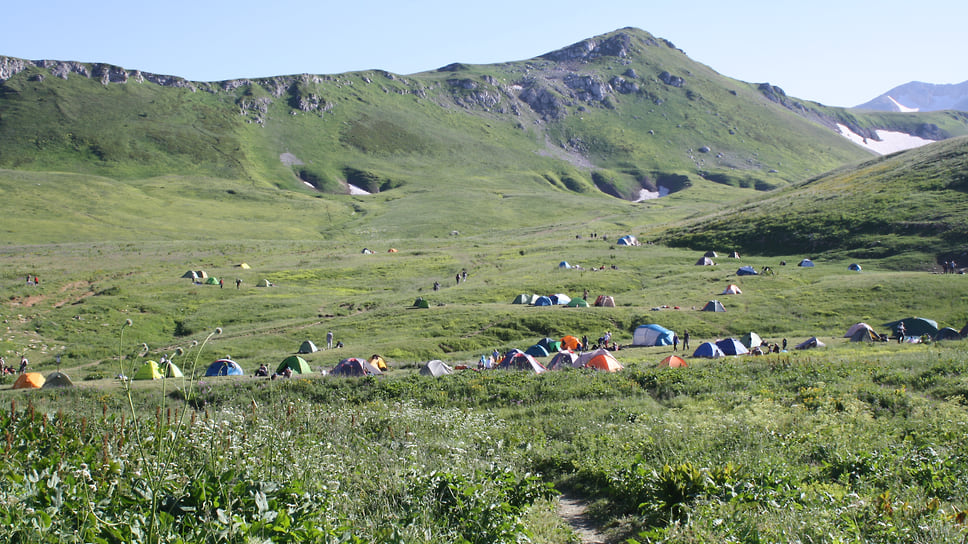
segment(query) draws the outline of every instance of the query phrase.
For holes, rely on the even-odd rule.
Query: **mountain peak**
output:
[[[870,101],[854,107],[857,109],[898,112],[923,112],[947,110],[968,111],[968,81],[957,84],[933,84],[916,81],[912,81],[894,88]]]

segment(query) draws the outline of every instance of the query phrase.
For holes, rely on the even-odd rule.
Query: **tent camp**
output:
[[[794,347],[798,350],[803,350],[815,348],[825,347],[825,344],[816,337],[811,337],[811,338]]]
[[[594,305],[598,307],[615,307],[615,302],[613,296],[603,295],[599,295],[596,300]]]
[[[75,386],[73,382],[66,374],[58,371],[55,371],[46,377],[45,381],[42,388],[71,387]]]
[[[729,284],[724,290],[721,294],[727,295],[730,294],[742,294],[741,289],[737,285],[733,284]]]
[[[664,358],[658,365],[659,368],[683,368],[688,366],[685,360],[678,356],[672,355]]]
[[[570,269],[571,267],[571,265],[566,261],[561,261],[558,266],[559,268],[566,269]]]
[[[934,339],[935,341],[946,340],[961,340],[962,338],[961,334],[953,328],[949,327],[946,327],[941,329],[935,334]]]
[[[371,375],[378,375],[383,374],[379,369],[361,358],[346,358],[339,362],[330,372],[331,375],[338,376],[346,376],[355,377]]]
[[[534,306],[550,306],[555,305],[549,296],[541,296],[534,302]]]
[[[158,362],[151,360],[149,360],[137,370],[132,379],[135,380],[153,380],[162,379],[163,377],[159,369]]]
[[[40,372],[27,372],[20,375],[14,383],[11,389],[24,389],[41,388],[45,383],[45,378]]]
[[[617,372],[624,368],[614,356],[605,349],[600,348],[596,350],[582,354],[575,362],[575,366],[583,368],[590,368],[610,372]]]
[[[570,303],[572,299],[568,295],[559,293],[554,295],[550,297],[555,305],[566,305]]]
[[[665,346],[673,344],[674,332],[657,324],[639,325],[633,332],[633,345],[638,346]]]
[[[309,364],[301,357],[293,355],[285,358],[277,368],[275,372],[280,375],[287,368],[291,369],[292,373],[297,374],[311,374],[312,370]]]
[[[531,296],[526,294],[520,294],[512,300],[512,304],[529,304],[531,300]]]
[[[751,349],[757,346],[761,346],[763,342],[761,337],[756,333],[751,331],[743,336],[740,340],[747,349]]]
[[[547,369],[535,360],[532,356],[515,349],[510,351],[500,363],[494,368],[504,370],[521,370],[530,371],[536,373],[542,373]]]
[[[207,369],[205,375],[206,377],[223,376],[239,376],[244,375],[242,368],[235,362],[227,358],[214,361]]]
[[[413,306],[414,308],[418,308],[429,309],[430,306],[428,301],[421,297],[419,297],[414,301]]]
[[[638,241],[634,236],[630,235],[626,235],[618,239],[617,245],[624,246],[637,246],[641,244]]]
[[[300,346],[297,353],[301,354],[305,354],[312,353],[319,351],[316,345],[310,340],[305,340]]]
[[[758,275],[758,272],[751,266],[747,265],[739,268],[736,273],[739,276],[743,276]]]
[[[715,265],[715,263],[711,258],[703,256],[694,264],[697,266],[711,266]]]
[[[569,350],[558,351],[549,362],[547,366],[547,370],[558,370],[574,368],[578,357],[575,353]]]
[[[159,363],[158,369],[164,378],[180,378],[184,377],[184,374],[176,364],[169,360],[167,360],[163,363]]]
[[[723,305],[717,300],[711,300],[703,307],[701,311],[714,312],[724,312],[726,311]]]
[[[849,327],[844,336],[844,338],[850,338],[859,330],[869,330],[873,332],[873,328],[869,325],[863,322],[859,322]]]
[[[525,353],[533,357],[546,357],[549,355],[549,351],[544,347],[540,345],[536,344],[528,348]]]
[[[814,263],[809,259],[802,259],[798,265],[800,267],[814,267]]]
[[[918,317],[909,317],[904,319],[884,324],[892,331],[896,331],[900,323],[904,322],[905,332],[905,336],[921,336],[926,335],[933,338],[937,333],[939,329],[937,322],[929,319]]]
[[[713,358],[724,357],[725,355],[722,351],[716,344],[709,342],[705,342],[700,344],[693,354],[693,357]]]
[[[382,371],[388,371],[388,366],[384,358],[378,354],[374,354],[368,361],[371,365],[377,368]]]
[[[431,360],[422,367],[419,372],[422,375],[437,377],[454,373],[453,372],[453,368],[442,361],[438,360]]]
[[[726,355],[730,355],[732,356],[748,354],[749,350],[738,339],[732,338],[725,338],[727,339],[716,340],[716,346]]]
[[[858,272],[862,270],[862,268],[859,264],[855,263],[853,263],[848,266],[848,270],[852,271],[856,271]]]
[[[584,298],[576,297],[566,304],[566,307],[589,307],[588,303]]]

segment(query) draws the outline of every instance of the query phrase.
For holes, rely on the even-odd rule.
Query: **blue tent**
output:
[[[240,366],[235,362],[229,359],[219,359],[211,364],[207,369],[205,375],[206,377],[217,376],[245,375]]]
[[[633,333],[633,345],[640,346],[665,346],[673,344],[674,332],[657,324],[648,324],[637,327]]]
[[[716,358],[726,356],[723,352],[716,344],[709,342],[705,342],[698,347],[693,354],[693,357]]]
[[[624,246],[633,246],[638,245],[638,241],[634,236],[630,235],[626,235],[618,239],[617,244]]]
[[[746,266],[741,267],[737,271],[737,275],[740,276],[754,275],[758,275],[758,272],[751,266]]]
[[[858,272],[862,270],[862,268],[859,264],[855,263],[853,263],[848,266],[848,270],[853,271],[858,271]]]
[[[567,261],[563,261],[558,264],[559,268],[570,269],[571,267]]]
[[[715,345],[726,355],[740,355],[749,353],[748,349],[738,340],[734,338],[728,338],[726,339],[718,340]]]
[[[546,357],[550,354],[545,347],[536,344],[528,348],[525,353],[533,357]]]
[[[814,267],[814,263],[809,259],[803,259],[798,265],[798,266],[803,267]]]
[[[554,304],[550,297],[546,296],[541,296],[534,302],[534,306],[550,306],[554,305]]]

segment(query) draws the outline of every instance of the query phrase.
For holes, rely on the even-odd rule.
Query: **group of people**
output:
[[[943,274],[947,274],[951,273],[952,274],[958,273],[957,265],[954,260],[948,261],[947,260],[943,262]]]
[[[15,371],[13,366],[7,366],[5,359],[0,355],[0,375],[5,375],[17,373],[22,374],[26,372],[29,364],[27,357],[22,355],[20,363],[19,370]]]

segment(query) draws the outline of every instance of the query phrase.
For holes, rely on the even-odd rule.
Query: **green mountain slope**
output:
[[[664,239],[670,246],[736,248],[760,254],[788,255],[792,252],[843,254],[858,258],[889,257],[906,253],[927,255],[931,262],[954,258],[963,262],[968,246],[968,139],[961,137],[873,160],[856,167],[843,168],[699,221],[670,231]]]

